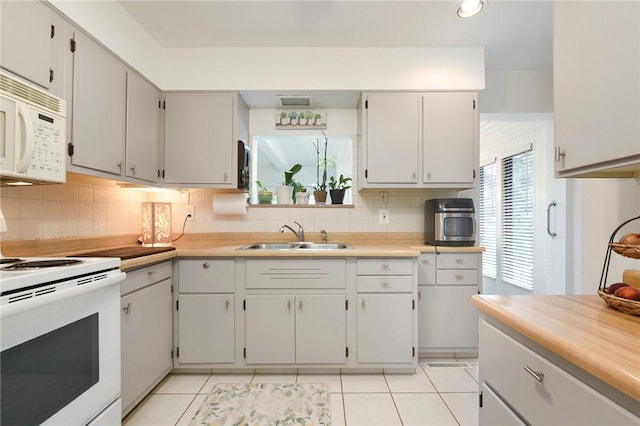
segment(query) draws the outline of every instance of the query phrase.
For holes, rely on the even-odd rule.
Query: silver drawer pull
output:
[[[382,269],[384,270],[388,270],[390,269],[390,265],[386,263],[383,263],[381,266]]]
[[[155,270],[149,270],[151,271],[147,271],[148,276],[150,277],[157,273],[157,271]]]
[[[526,365],[525,364],[524,368],[527,372],[535,378],[537,382],[542,383],[544,378],[544,373],[539,371],[535,371],[528,366]]]
[[[299,303],[299,308],[301,311],[302,307],[302,300],[300,300]]]
[[[230,303],[229,299],[226,299],[225,302],[225,309],[228,310]]]
[[[205,269],[209,269],[210,265],[208,262],[204,262],[206,263],[203,263],[202,267]]]
[[[461,274],[456,274],[455,277],[457,280],[461,280],[465,277]]]
[[[382,281],[381,284],[382,287],[389,287],[390,283],[389,281]]]
[[[127,303],[127,304],[124,308],[123,306],[123,310],[127,315],[130,314],[131,310],[131,303]]]
[[[460,258],[457,258],[455,261],[456,264],[460,264],[464,263],[464,259]]]
[[[361,305],[364,310],[365,307],[365,300],[362,300]]]
[[[287,303],[287,307],[290,312],[291,309],[291,300],[288,300]]]

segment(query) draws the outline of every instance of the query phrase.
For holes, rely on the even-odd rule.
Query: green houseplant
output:
[[[292,178],[302,169],[302,164],[295,164],[288,170],[284,172],[284,184],[277,187],[277,200],[278,204],[290,204],[295,203],[295,194],[303,187],[301,183]]]
[[[317,158],[316,167],[317,165],[317,180],[315,186],[314,197],[316,204],[325,204],[326,202],[327,190],[326,192],[327,180],[327,151],[328,139],[323,130],[322,132],[325,138],[324,147],[324,156],[322,160],[320,157],[320,144],[318,140],[314,145],[316,150]],[[323,171],[322,174],[322,181],[320,181],[320,171],[321,167]]]
[[[282,110],[279,114],[279,124],[283,125],[284,123],[284,121],[287,117],[287,113],[283,111]]]
[[[258,195],[257,193],[259,205],[260,204],[271,204],[273,199],[273,192],[271,191],[260,182],[262,181],[257,180],[256,182],[258,190]]]
[[[352,181],[352,178],[346,178],[341,174],[337,180],[334,176],[330,176],[329,183],[330,193],[332,204],[343,204],[344,196],[347,189],[351,188],[351,184],[350,186],[348,182]]]

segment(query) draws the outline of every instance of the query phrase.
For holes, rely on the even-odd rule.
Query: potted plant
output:
[[[314,146],[316,150],[317,158],[317,180],[315,186],[314,197],[316,204],[325,204],[326,202],[327,190],[326,192],[327,174],[327,151],[328,139],[323,130],[323,135],[325,136],[324,151],[324,156],[321,161],[320,155],[320,151],[319,140]],[[320,183],[320,171],[321,167],[323,170],[322,176],[322,180]]]
[[[294,125],[298,116],[297,112],[293,111],[291,112],[289,112],[288,116],[290,120],[290,125]]]
[[[301,185],[301,187],[295,196],[296,198],[296,204],[304,205],[308,204],[310,194],[305,187]]]
[[[282,110],[279,114],[279,124],[281,125],[285,124],[284,121],[285,121],[287,117],[287,113],[283,111]]]
[[[300,112],[298,116],[298,125],[303,125],[306,117],[305,112]]]
[[[348,183],[353,179],[349,178],[346,178],[341,174],[337,180],[334,176],[330,176],[329,185],[332,204],[343,204],[344,197],[346,189],[352,188]]]
[[[306,111],[305,116],[306,120],[306,124],[308,125],[313,124],[313,120],[314,114],[312,111]]]
[[[277,204],[291,204],[295,202],[295,194],[302,186],[301,184],[293,179],[293,176],[298,173],[301,169],[303,165],[296,164],[288,170],[284,172],[285,179],[283,185],[281,185],[276,188],[277,194]]]
[[[314,120],[313,124],[316,125],[320,125],[321,123],[321,114],[316,114],[313,116]]]
[[[271,204],[272,202],[273,196],[273,192],[269,190],[260,182],[262,181],[257,180],[256,182],[258,189],[258,195],[257,193],[259,204]]]

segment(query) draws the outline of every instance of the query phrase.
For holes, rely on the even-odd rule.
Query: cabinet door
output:
[[[475,152],[478,148],[476,93],[466,92],[435,92],[423,94],[423,182],[427,184],[434,183],[465,183],[472,184],[474,180],[474,164]]]
[[[246,300],[246,311],[245,316],[246,364],[293,364],[295,360],[295,353],[294,296],[288,295],[247,295]]]
[[[79,31],[76,35],[76,50],[74,54],[74,80],[72,140],[74,151],[72,158],[73,165],[118,175],[122,175],[124,157],[126,92],[126,70],[123,64],[101,47]]]
[[[234,95],[229,93],[175,93],[166,95],[165,104],[165,183],[218,184],[231,186],[232,182],[234,133],[235,119],[233,112],[234,106]]]
[[[370,183],[417,183],[418,163],[418,148],[420,141],[419,127],[420,117],[420,96],[415,93],[375,93],[367,94],[365,99],[366,135],[366,175],[365,182]]]
[[[323,363],[344,363],[346,359],[346,310],[345,305],[346,297],[342,295],[297,295],[296,299],[296,318],[295,323],[296,345],[296,363],[300,364]]]
[[[421,286],[419,287],[418,310],[418,339],[420,349],[478,350],[478,310],[471,302],[471,296],[477,293],[477,286]]]
[[[584,2],[578,9],[573,2],[554,2],[553,70],[554,138],[556,148],[566,155],[556,158],[555,171],[562,172],[590,166],[631,156],[640,156],[640,127],[638,123],[640,110],[640,2]],[[568,171],[560,176],[572,176]],[[640,159],[635,158],[636,165]]]
[[[167,279],[159,283],[129,294],[121,299],[121,342],[122,364],[121,388],[122,406],[125,411],[145,391],[171,369],[172,365],[171,353],[172,345],[172,306],[171,279]]]
[[[412,342],[413,331],[412,298],[411,294],[358,294],[357,299],[357,359],[359,363],[410,363],[413,358],[413,347]]]
[[[159,105],[160,93],[157,89],[133,72],[127,72],[127,112],[126,145],[126,176],[152,182],[158,182],[159,160],[160,126],[160,110]]]
[[[38,1],[28,0],[30,1],[4,1],[0,3],[0,63],[2,67],[24,78],[45,88],[49,88],[50,84],[51,52],[52,38],[51,34],[52,14],[51,10]]]
[[[234,335],[235,331],[234,324],[234,294],[180,294],[179,299],[178,322],[178,334],[179,360],[180,364],[197,363],[234,363],[235,340]]]

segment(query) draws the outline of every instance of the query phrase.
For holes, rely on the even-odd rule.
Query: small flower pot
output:
[[[299,192],[297,193],[296,194],[296,204],[304,205],[308,204],[310,193],[308,192]]]
[[[325,204],[326,202],[327,192],[325,191],[315,191],[314,194],[315,203],[318,204]]]
[[[332,189],[334,190],[330,190],[331,202],[331,204],[343,204],[343,202],[345,194],[345,190],[343,189]]]
[[[258,191],[258,198],[259,204],[271,204],[273,199],[273,192],[269,191]]]
[[[292,194],[293,186],[281,185],[276,187],[277,204],[282,205],[288,204],[292,204]]]

